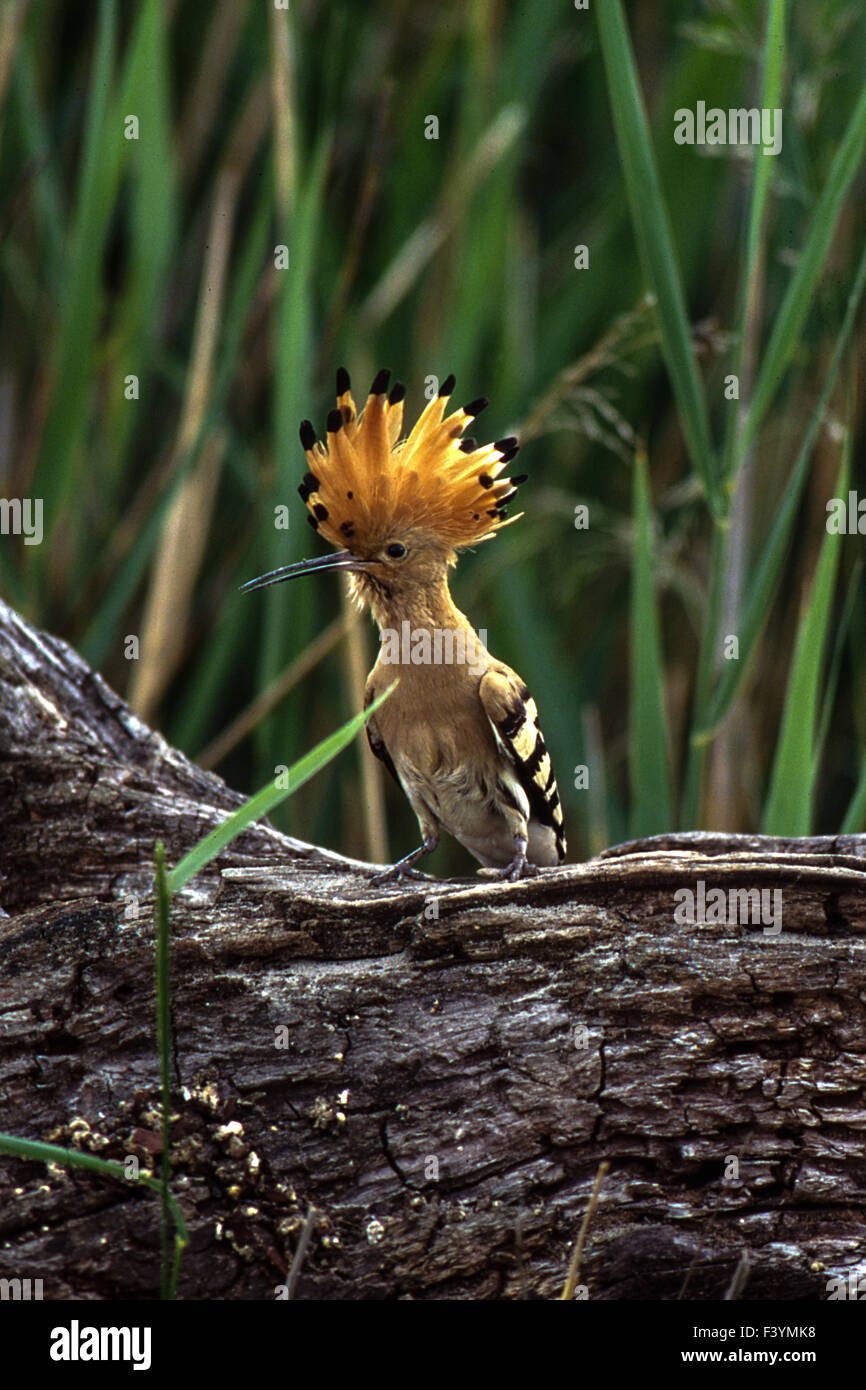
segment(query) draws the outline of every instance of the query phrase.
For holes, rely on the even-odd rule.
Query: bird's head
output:
[[[506,507],[525,478],[500,476],[519,449],[513,436],[481,447],[463,433],[488,403],[483,397],[445,416],[455,378],[449,377],[428,404],[406,439],[401,439],[405,389],[399,382],[388,392],[390,373],[383,371],[376,376],[362,414],[357,412],[346,370],[337,372],[337,407],[328,414],[326,443],[320,442],[310,421],[303,421],[299,435],[310,467],[298,491],[307,505],[309,524],[338,549],[336,553],[282,567],[243,586],[244,591],[264,587],[308,573],[340,568],[352,574],[355,597],[376,609],[397,607],[440,586],[459,549],[492,538],[508,520]]]

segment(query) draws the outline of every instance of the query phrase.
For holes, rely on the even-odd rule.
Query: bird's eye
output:
[[[387,556],[395,559],[404,557],[406,553],[406,548],[401,542],[393,542],[387,546],[386,551]]]

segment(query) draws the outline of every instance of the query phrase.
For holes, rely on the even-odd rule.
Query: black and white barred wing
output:
[[[479,693],[498,745],[510,762],[527,797],[533,819],[553,830],[559,859],[564,859],[566,850],[561,803],[550,757],[538,723],[538,710],[528,689],[519,677],[506,666],[497,664],[488,669],[481,681]]]

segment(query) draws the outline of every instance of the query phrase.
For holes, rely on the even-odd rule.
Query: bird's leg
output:
[[[528,841],[525,835],[518,833],[513,836],[514,855],[510,863],[499,871],[498,877],[505,880],[515,881],[524,876],[534,876],[538,871],[536,867],[528,864],[526,860],[526,853]]]
[[[438,846],[439,838],[438,833],[430,833],[425,837],[421,846],[409,853],[387,870],[374,875],[371,880],[373,884],[378,885],[399,880],[407,870],[411,870],[418,861],[435,850]]]

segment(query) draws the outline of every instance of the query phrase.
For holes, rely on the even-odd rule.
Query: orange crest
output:
[[[401,441],[405,389],[399,382],[388,392],[390,373],[382,370],[374,380],[363,412],[359,415],[351,393],[348,373],[343,368],[337,372],[337,408],[327,415],[327,444],[318,441],[311,422],[303,421],[299,433],[310,468],[299,490],[308,508],[311,524],[334,546],[373,551],[388,537],[416,527],[437,537],[448,547],[458,548],[491,538],[507,521],[506,505],[527,476],[500,477],[519,449],[514,437],[478,447],[473,439],[462,439],[463,431],[488,403],[483,397],[446,416],[445,407],[455,384],[452,375],[443,383],[437,396],[428,403],[408,437]]]

